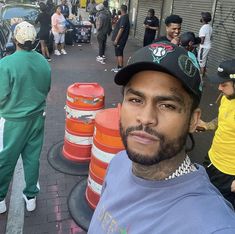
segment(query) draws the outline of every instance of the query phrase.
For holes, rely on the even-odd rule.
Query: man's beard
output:
[[[125,130],[124,130],[122,125],[120,121],[120,132],[123,143],[127,152],[127,154],[131,161],[135,162],[142,165],[152,165],[157,164],[162,161],[165,160],[172,158],[182,151],[186,143],[188,132],[188,128],[190,127],[184,129],[182,133],[177,139],[169,140],[162,134],[157,132],[154,130],[148,127],[143,127],[143,125],[138,126],[134,127],[130,127]],[[159,149],[150,156],[151,155],[146,155],[140,154],[132,150],[128,147],[127,139],[131,132],[133,132],[134,131],[144,131],[149,134],[158,138],[159,138]]]
[[[231,95],[225,95],[228,100],[232,100],[235,99],[235,92]]]

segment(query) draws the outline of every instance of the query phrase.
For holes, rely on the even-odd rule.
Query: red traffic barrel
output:
[[[96,115],[100,110],[104,108],[104,90],[99,84],[95,83],[75,83],[68,87],[67,92],[67,97],[65,109],[66,113],[65,128],[65,133],[63,151],[63,156],[69,160],[79,162],[86,162],[90,161],[92,141],[94,129],[94,120]]]
[[[108,165],[115,154],[124,149],[119,132],[119,108],[109,108],[97,113],[95,120],[95,129],[93,137],[92,151],[91,156],[91,160],[89,168],[88,184],[86,190],[86,198],[90,207],[95,209],[99,200],[101,192],[102,186]]]

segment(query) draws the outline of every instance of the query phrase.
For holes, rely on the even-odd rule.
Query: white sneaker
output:
[[[114,68],[110,70],[115,73],[116,73],[120,71],[122,69],[120,68]]]
[[[0,214],[5,213],[7,209],[6,206],[5,199],[1,201],[0,204]]]
[[[27,211],[31,211],[30,212],[35,210],[36,208],[36,197],[33,198],[28,200],[28,199],[23,193],[23,197],[25,201],[26,205],[26,207]]]
[[[105,59],[101,57],[99,58],[97,57],[96,61],[102,63],[100,64],[105,64]]]
[[[102,64],[106,64],[104,60],[104,59],[101,60],[97,62],[100,62]]]
[[[102,60],[103,58],[101,56],[97,56],[96,58],[97,62],[98,60]]]
[[[60,50],[55,50],[54,53],[55,55],[60,56],[62,54],[58,51]]]
[[[66,55],[68,53],[63,49],[61,49],[61,54]]]
[[[97,55],[96,60],[105,60],[106,58],[104,55],[102,56],[98,56]]]

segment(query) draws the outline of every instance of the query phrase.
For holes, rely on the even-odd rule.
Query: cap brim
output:
[[[171,73],[168,69],[164,68],[159,64],[158,64],[151,62],[136,62],[138,63],[131,64],[125,67],[118,72],[115,76],[114,80],[117,85],[120,85],[125,86],[129,81],[132,77],[134,75],[139,72],[149,70],[157,71],[161,71],[169,74],[173,76],[175,76],[175,75]]]
[[[214,75],[209,77],[209,81],[212,83],[217,84],[223,83],[230,80],[226,79],[225,79],[221,77],[216,74]]]

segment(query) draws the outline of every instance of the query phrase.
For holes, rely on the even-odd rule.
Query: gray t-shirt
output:
[[[227,204],[222,196],[219,192],[210,182],[204,168],[198,165],[198,170],[194,172],[173,179],[161,181],[149,181],[133,176],[131,163],[124,150],[114,157],[109,166],[100,201],[94,213],[88,232],[90,234],[101,234],[105,233],[120,234],[200,234],[220,233],[227,234],[235,234],[235,214],[231,207]]]

